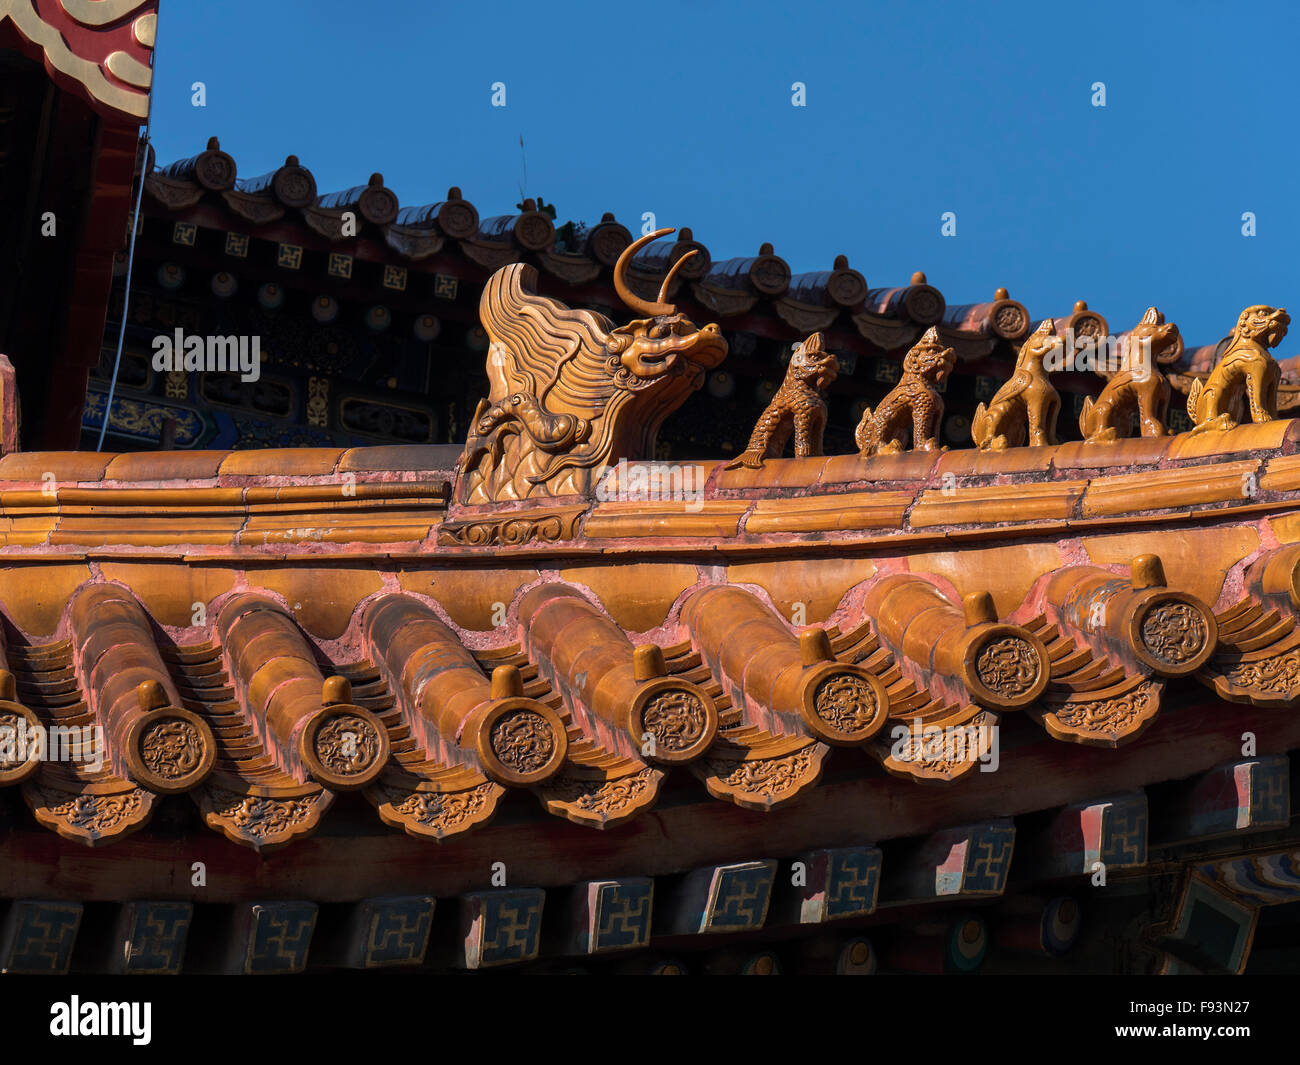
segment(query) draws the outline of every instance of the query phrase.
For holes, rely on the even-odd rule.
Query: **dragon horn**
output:
[[[665,235],[675,232],[675,228],[665,228],[643,236],[628,246],[622,253],[614,266],[613,277],[615,288],[620,298],[630,309],[647,317],[654,317],[673,314],[676,308],[674,304],[662,302],[666,289],[675,272],[688,255],[680,257],[670,270],[659,295],[659,303],[646,301],[635,295],[625,283],[625,271],[631,259],[641,248]]]
[[[659,305],[672,307],[675,311],[675,305],[665,302],[668,290],[677,272],[686,261],[698,253],[698,249],[690,249],[678,258],[671,267],[662,284],[657,298]]]

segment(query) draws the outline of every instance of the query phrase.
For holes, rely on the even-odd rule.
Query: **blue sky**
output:
[[[798,272],[827,268],[840,252],[875,286],[899,284],[921,268],[953,304],[983,300],[1002,284],[1036,316],[1067,313],[1080,297],[1124,330],[1153,302],[1179,324],[1189,344],[1211,343],[1229,331],[1243,306],[1260,302],[1300,309],[1296,69],[1300,6],[1280,3],[984,3],[663,1],[655,4],[301,0],[163,0],[160,13],[152,135],[160,162],[192,155],[215,133],[248,177],[276,167],[292,151],[314,171],[322,193],[360,183],[378,169],[404,205],[437,201],[455,183],[485,216],[513,212],[522,180],[519,137],[525,137],[527,193],[557,204],[559,218],[594,222],[609,209],[635,233],[646,210],[662,225],[690,226],[716,260],[755,253],[765,240]],[[506,84],[506,107],[491,107],[492,83]],[[956,213],[956,237],[941,236],[941,215]],[[194,81],[206,83],[206,107],[190,104]],[[806,84],[806,107],[791,106],[794,82]],[[1257,236],[1241,235],[1246,211],[1255,214]],[[1106,107],[1091,105],[1097,81],[1105,83]],[[1295,354],[1291,337],[1278,355]]]

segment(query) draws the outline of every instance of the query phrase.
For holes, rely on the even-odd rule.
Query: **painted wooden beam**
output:
[[[769,859],[701,868],[687,874],[667,902],[664,933],[674,935],[746,931],[762,927],[766,920],[778,863]]]
[[[1016,834],[1015,826],[1008,818],[942,830],[917,843],[899,848],[896,856],[892,853],[886,858],[881,904],[892,906],[944,898],[995,896],[1002,894],[1011,862]]]
[[[913,934],[903,936],[889,943],[883,951],[882,963],[889,971],[924,974],[953,974],[974,972],[983,964],[989,945],[988,929],[982,917],[971,914],[961,916],[944,926],[924,927]]]
[[[1057,897],[1023,913],[1001,916],[993,923],[992,934],[995,947],[1009,952],[1055,958],[1065,956],[1075,944],[1082,928],[1081,909],[1077,901],[1069,897]]]
[[[502,889],[466,893],[460,900],[460,936],[462,949],[459,964],[466,969],[474,970],[536,959],[539,953],[542,913],[545,897],[543,889]]]
[[[1244,901],[1263,906],[1300,901],[1300,848],[1294,847],[1269,853],[1205,863],[1197,867],[1198,874],[1218,884],[1221,888]]]
[[[1241,974],[1247,964],[1258,920],[1259,907],[1248,903],[1225,890],[1221,885],[1197,875],[1191,875],[1186,879],[1169,923],[1151,928],[1152,938],[1156,945],[1186,963],[1209,973]]]
[[[158,901],[133,901],[125,903],[120,909],[111,940],[111,954],[105,967],[108,972],[119,974],[175,974],[180,973],[193,916],[193,904],[183,901],[162,900]]]
[[[300,973],[305,969],[319,909],[314,902],[296,900],[249,903],[235,906],[230,918],[224,955],[219,963],[220,971],[235,974],[283,974]]]
[[[61,974],[67,971],[83,912],[83,905],[75,902],[20,899],[11,903],[0,928],[0,972]]]
[[[1108,871],[1144,866],[1147,861],[1148,828],[1149,822],[1147,797],[1141,790],[1072,804],[1059,811],[1045,830],[1035,835],[1029,848],[1031,855],[1028,865],[1033,875],[1045,879],[1095,875],[1099,861]]]
[[[647,945],[651,936],[654,883],[652,878],[636,877],[613,880],[596,880],[579,883],[571,892],[567,909],[565,953],[594,954],[639,948]]]
[[[783,874],[778,880],[776,914],[784,924],[817,924],[842,918],[867,916],[875,910],[878,893],[882,853],[876,846],[828,848],[805,852],[797,860],[801,867],[795,866],[799,875],[787,888]]]
[[[1174,801],[1172,810],[1156,822],[1161,842],[1175,842],[1287,827],[1289,823],[1291,806],[1289,758],[1279,754],[1236,761],[1215,768],[1189,782]]]
[[[509,853],[511,880],[547,887],[626,875],[663,876],[755,854],[797,855],[813,837],[829,847],[861,845],[863,824],[881,841],[919,837],[951,826],[1053,809],[1143,785],[1184,778],[1240,757],[1241,732],[1256,730],[1263,755],[1300,747],[1300,717],[1209,700],[1189,706],[1128,746],[1113,751],[1028,737],[997,773],[971,775],[958,787],[924,787],[883,775],[834,774],[793,805],[760,815],[708,797],[655,810],[655,832],[631,831],[585,840],[569,822],[547,817],[495,824],[460,840],[431,863],[429,843],[400,833],[349,832],[337,818],[330,834],[288,846],[289,860],[272,862],[204,828],[173,840],[142,831],[93,851],[41,828],[14,826],[0,837],[0,898],[65,898],[82,902],[177,896],[199,903],[245,902],[253,884],[260,895],[291,898],[309,882],[318,902],[351,902],[370,896],[429,893],[446,899],[481,886],[484,868]],[[176,856],[181,847],[189,860],[207,864],[208,884],[197,888],[177,876]]]
[[[843,943],[836,957],[835,975],[872,975],[877,972],[879,956],[872,946],[871,940],[865,937],[853,937]]]
[[[352,909],[342,927],[328,942],[312,946],[313,968],[319,965],[333,965],[354,969],[368,969],[419,965],[424,962],[430,939],[436,900],[428,895],[378,897],[361,900]]]

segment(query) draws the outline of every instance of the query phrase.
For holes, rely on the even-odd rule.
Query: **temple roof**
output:
[[[205,152],[160,167],[149,175],[145,187],[152,201],[178,218],[255,235],[301,248],[332,249],[413,269],[446,268],[445,252],[457,251],[477,266],[489,271],[526,256],[535,259],[544,272],[572,286],[588,285],[607,275],[633,234],[609,212],[593,225],[570,223],[557,227],[551,215],[531,199],[511,213],[486,217],[454,186],[441,201],[403,206],[378,172],[365,184],[321,194],[312,171],[291,154],[278,169],[252,178],[238,178],[236,161],[212,137]],[[717,259],[689,228],[682,228],[675,242],[643,249],[630,264],[629,281],[634,290],[652,298],[670,265],[689,251],[695,251],[669,292],[691,297],[712,314],[730,319],[767,305],[792,328],[808,331],[827,327],[846,309],[861,335],[888,351],[903,348],[933,324],[972,356],[987,354],[998,340],[1018,340],[1029,331],[1030,313],[999,287],[985,300],[951,306],[920,270],[907,280],[876,286],[839,255],[829,267],[796,274],[766,241],[753,254]],[[357,227],[345,232],[343,212],[351,210]],[[353,239],[357,236],[378,237],[380,242]]]
[[[447,270],[446,253],[456,251],[485,271],[528,257],[561,283],[582,287],[602,280],[634,237],[609,211],[594,225],[570,222],[558,228],[551,214],[529,199],[513,212],[484,218],[459,187],[451,187],[442,200],[404,206],[377,172],[366,183],[322,194],[310,169],[292,154],[275,171],[241,179],[236,161],[212,137],[202,153],[161,166],[149,174],[145,188],[154,204],[179,218],[255,235],[294,248],[336,249],[350,256],[400,264],[403,268]],[[952,304],[921,270],[879,286],[838,254],[831,266],[796,274],[769,242],[762,242],[755,254],[717,259],[691,228],[682,228],[673,242],[644,248],[633,260],[628,276],[634,291],[651,298],[671,265],[688,252],[695,252],[669,291],[726,321],[765,306],[793,329],[805,332],[830,328],[844,310],[860,335],[887,352],[909,347],[929,325],[966,360],[989,355],[1000,342],[1019,342],[1045,317],[1052,317],[1059,333],[1072,328],[1079,336],[1107,336],[1111,327],[1104,315],[1081,299],[1069,306],[1028,309],[999,286],[985,299]],[[1224,342],[1186,349],[1170,369],[1176,386],[1186,392],[1193,378],[1206,376]],[[1300,358],[1279,360],[1283,375],[1279,407],[1288,410],[1300,404]],[[353,210],[357,229],[345,233],[342,212]],[[380,242],[354,239],[358,235],[378,237]]]
[[[959,781],[977,772],[996,724],[1008,766],[1040,744],[1123,747],[1153,728],[1169,687],[1203,684],[1218,697],[1264,707],[1296,697],[1283,664],[1300,639],[1295,475],[1300,422],[1276,421],[1220,433],[1012,450],[775,460],[756,470],[701,469],[699,506],[636,498],[654,464],[623,465],[613,499],[462,508],[448,520],[448,448],[409,448],[113,455],[29,453],[0,458],[0,493],[10,565],[1,575],[11,724],[102,726],[108,758],[100,767],[10,757],[4,771],[46,827],[86,844],[110,843],[146,824],[158,795],[189,791],[211,828],[254,849],[279,847],[315,830],[337,792],[360,790],[385,824],[434,840],[485,824],[510,790],[533,792],[544,812],[594,829],[620,824],[653,807],[670,773],[698,781],[698,796],[765,812],[809,792],[827,771],[895,777],[888,790]]]

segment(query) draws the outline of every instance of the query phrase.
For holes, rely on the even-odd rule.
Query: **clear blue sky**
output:
[[[1001,284],[1038,315],[1067,313],[1080,297],[1124,330],[1153,302],[1180,324],[1188,343],[1212,343],[1229,330],[1242,306],[1263,302],[1300,311],[1297,70],[1300,6],[1283,3],[842,3],[709,0],[620,3],[289,0],[161,0],[152,134],[161,162],[191,155],[215,133],[248,177],[276,167],[291,151],[313,170],[323,193],[363,182],[378,169],[404,205],[437,201],[455,183],[485,216],[514,211],[521,183],[520,134],[526,146],[527,194],[556,203],[560,218],[594,222],[609,209],[635,233],[646,210],[662,225],[690,226],[716,259],[753,254],[765,240],[798,272],[828,268],[840,252],[875,286],[903,283],[918,268],[955,303],[983,300]],[[507,107],[491,107],[491,85],[505,82]],[[941,214],[957,215],[957,236],[941,237]],[[190,105],[194,81],[206,84],[206,108]],[[806,83],[806,108],[790,104],[795,81]],[[1243,237],[1241,215],[1256,215],[1257,237]],[[1096,81],[1105,82],[1107,107],[1091,104]],[[1300,325],[1278,354],[1294,355]]]

